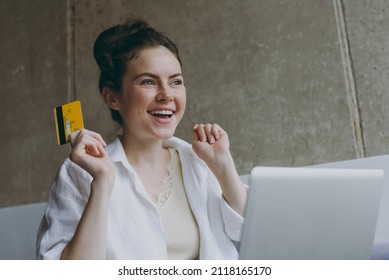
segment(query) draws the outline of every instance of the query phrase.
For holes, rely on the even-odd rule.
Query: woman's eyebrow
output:
[[[152,73],[146,72],[142,73],[141,73],[135,76],[133,80],[137,80],[139,78],[144,76],[146,77],[150,77],[156,79],[158,78],[158,76]]]
[[[143,72],[145,73],[141,73],[135,76],[133,80],[136,80],[141,77],[149,77],[155,79],[159,79],[159,76],[149,72]],[[174,74],[170,76],[169,75],[169,79],[175,78],[178,77],[183,77],[182,73],[176,73]]]
[[[177,74],[174,74],[169,77],[170,79],[178,77],[182,77],[184,76],[180,73],[175,73]]]

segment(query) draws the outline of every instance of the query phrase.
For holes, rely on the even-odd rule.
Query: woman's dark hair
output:
[[[152,27],[144,20],[130,20],[122,24],[116,25],[100,33],[95,42],[93,51],[94,57],[100,69],[99,88],[101,94],[104,87],[108,88],[114,92],[119,93],[121,90],[123,77],[127,70],[128,63],[138,55],[142,50],[159,46],[163,46],[170,50],[176,57],[181,65],[182,64],[179,55],[177,46],[166,36]],[[123,126],[123,121],[118,111],[110,109],[113,120]]]

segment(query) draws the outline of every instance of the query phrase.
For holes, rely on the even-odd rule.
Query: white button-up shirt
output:
[[[165,236],[157,208],[148,195],[140,179],[128,161],[118,137],[114,142],[106,147],[106,151],[115,163],[116,169],[116,178],[110,200],[108,214],[107,259],[167,259],[167,253]],[[199,159],[192,149],[191,145],[175,137],[164,141],[164,146],[174,147],[179,153],[186,192],[190,206],[199,227],[200,237],[200,259],[238,259],[238,252],[235,245],[240,239],[244,219],[231,208],[222,197],[221,189],[215,177],[203,161]],[[84,170],[67,158],[59,172],[53,184],[49,195],[48,204],[38,232],[37,247],[37,259],[59,259],[65,246],[72,238],[84,209],[90,193],[91,176]]]

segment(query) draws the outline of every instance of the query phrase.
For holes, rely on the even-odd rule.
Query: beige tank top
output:
[[[168,259],[176,260],[183,259],[198,259],[199,255],[199,248],[200,242],[198,226],[190,207],[185,190],[182,175],[181,165],[177,151],[173,148],[168,147],[171,159],[171,163],[169,167],[169,176],[166,178],[164,191],[159,196],[157,204],[164,229],[166,238],[167,246]]]

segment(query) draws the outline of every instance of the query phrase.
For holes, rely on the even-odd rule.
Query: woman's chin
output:
[[[174,136],[175,130],[169,130],[167,131],[158,131],[158,135],[157,137],[162,140],[166,140],[169,139]]]
[[[174,133],[170,134],[167,134],[162,136],[161,139],[164,140],[165,140],[169,139],[174,136]]]

